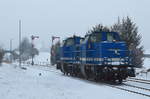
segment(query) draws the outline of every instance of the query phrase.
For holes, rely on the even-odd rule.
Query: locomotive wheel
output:
[[[81,65],[81,69],[80,67],[81,71],[81,72],[84,78],[88,79],[88,76],[86,70],[86,66],[85,65]]]
[[[123,80],[124,79],[119,79],[119,84],[121,84]]]
[[[97,66],[94,66],[94,68],[93,77],[96,82],[98,82],[99,77],[98,74],[98,70]]]
[[[65,64],[61,63],[61,70],[64,74],[65,76],[65,72],[64,65]]]

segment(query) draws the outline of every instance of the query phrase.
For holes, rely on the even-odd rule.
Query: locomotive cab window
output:
[[[65,41],[63,40],[61,44],[61,47],[65,45]]]
[[[66,44],[64,45],[69,46],[74,45],[74,40],[75,39],[71,38],[67,40],[66,39]]]
[[[107,41],[113,42],[112,41],[114,40],[113,34],[111,33],[107,33]]]
[[[119,35],[112,33],[107,33],[107,41],[111,42],[118,41],[119,41]]]
[[[92,34],[90,37],[90,41],[94,43],[95,42],[100,42],[101,40],[101,33],[94,33],[96,34]]]
[[[88,42],[89,38],[89,36],[86,36],[81,43],[85,43]]]
[[[84,40],[84,38],[81,38],[80,41],[81,44]]]

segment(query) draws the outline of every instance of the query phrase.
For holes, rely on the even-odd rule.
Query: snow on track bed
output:
[[[150,84],[150,82],[141,81],[137,80],[128,79],[127,81],[129,81],[141,83],[146,84]]]
[[[145,88],[133,85],[127,84],[123,84],[126,88],[127,86],[127,91],[138,94],[145,96],[150,97],[150,89]]]
[[[132,79],[143,81],[150,82],[150,80],[141,79],[135,78],[129,78]]]
[[[147,93],[143,92],[143,89],[141,93],[140,88],[138,88],[139,91],[134,91],[137,90],[136,88],[138,87],[134,87],[129,85],[121,86],[117,86],[109,85],[110,87],[119,89],[125,91],[132,93],[133,93],[144,96],[149,97],[150,97],[150,94],[146,94],[148,93],[146,92]],[[133,88],[134,88],[134,89],[133,90]]]
[[[38,69],[39,71],[39,69],[44,71],[48,71],[58,73],[60,74],[61,73],[58,69],[57,71],[55,66],[51,66],[39,65],[35,65],[31,66],[33,65],[24,64],[24,66],[29,68]]]
[[[128,81],[137,82],[139,83],[150,84],[150,80],[141,79],[135,78],[129,78]]]
[[[130,78],[126,80],[127,81],[123,83],[127,84],[131,84],[129,85],[140,87],[146,90],[150,90],[150,81],[148,80],[140,79],[134,78]]]

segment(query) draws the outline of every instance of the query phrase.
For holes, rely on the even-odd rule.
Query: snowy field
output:
[[[137,72],[141,72],[138,76],[137,74],[137,78],[150,80],[150,72],[147,72],[148,69],[150,69],[150,58],[146,58],[144,59],[143,68],[137,69]],[[150,50],[149,50],[144,53],[149,54],[150,52]]]
[[[0,99],[121,99],[148,99],[148,98],[143,96],[130,93],[113,88],[110,87],[102,84],[94,84],[88,81],[79,79],[78,78],[68,77],[63,75],[54,68],[52,67],[46,67],[26,66],[27,70],[20,69],[18,66],[13,65],[3,64],[0,68]],[[38,74],[42,73],[41,74],[41,75]]]
[[[22,66],[27,68],[26,70],[22,69],[19,68],[15,63],[13,64],[4,64],[4,62],[0,68],[0,99],[150,99],[145,96],[140,95],[124,91],[114,88],[113,88],[101,83],[96,83],[89,81],[77,78],[66,76],[65,76],[59,71],[54,68],[56,67],[50,66],[49,67],[39,66],[24,65]],[[36,61],[47,61],[48,55],[47,57],[46,53],[41,53],[36,59]],[[150,86],[144,85],[144,87],[149,88],[150,88]],[[129,82],[129,84],[133,84],[133,82]],[[137,85],[136,83],[133,85]],[[142,85],[139,86],[143,86],[143,83]]]
[[[34,56],[36,57],[33,59],[34,60],[34,64],[46,65],[50,64],[50,53],[46,52],[40,52],[38,56]],[[32,60],[30,58],[28,61],[25,62],[30,62],[30,64]]]

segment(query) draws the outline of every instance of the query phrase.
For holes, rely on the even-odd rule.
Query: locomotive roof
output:
[[[74,35],[74,36],[66,38],[64,41],[70,39],[76,38],[80,38],[83,39],[83,37]]]
[[[112,32],[108,31],[99,31],[101,32],[96,31],[85,35],[85,37],[93,34],[100,33],[115,33],[115,34],[119,32],[110,31]]]

